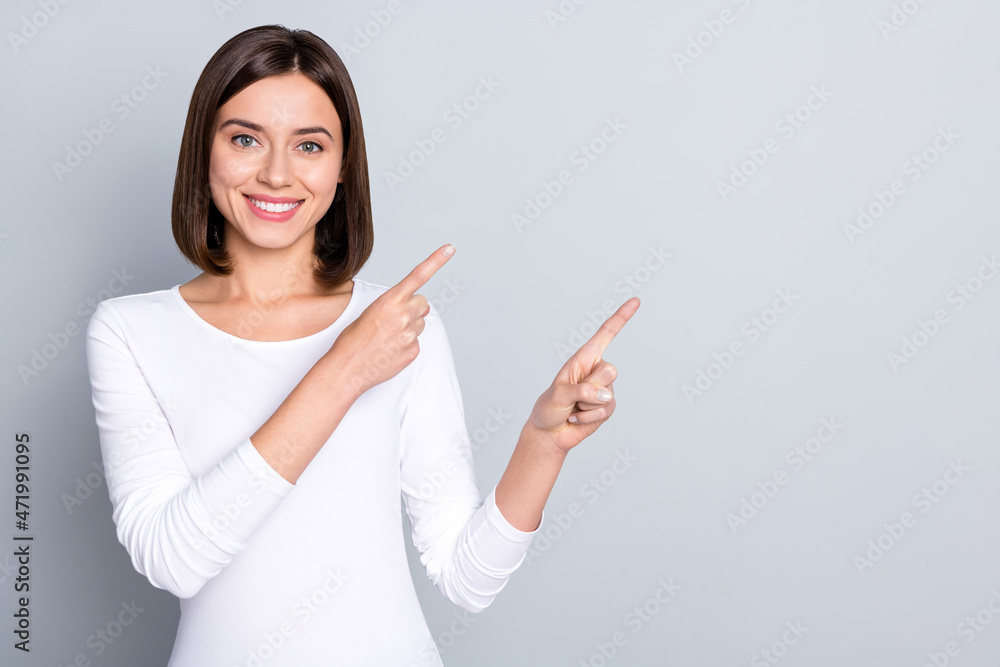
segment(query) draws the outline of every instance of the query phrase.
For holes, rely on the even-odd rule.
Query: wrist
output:
[[[535,455],[557,462],[561,464],[564,460],[569,451],[559,447],[553,433],[535,426],[529,421],[525,423],[520,432],[519,441],[530,447]]]
[[[329,388],[339,396],[346,397],[351,405],[369,388],[366,384],[362,373],[351,365],[335,347],[325,353],[318,363],[321,367],[323,373],[329,380]]]

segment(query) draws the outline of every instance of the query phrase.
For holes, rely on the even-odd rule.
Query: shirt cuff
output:
[[[523,531],[518,529],[510,524],[503,515],[497,506],[495,496],[496,488],[494,488],[485,500],[486,514],[489,521],[503,536],[512,542],[524,544],[528,544],[539,531],[544,521],[544,509],[538,525],[534,531]]]
[[[235,449],[238,455],[246,466],[252,477],[261,481],[254,484],[259,488],[262,481],[273,491],[284,497],[295,487],[294,483],[290,482],[277,473],[263,457],[248,437]]]
[[[264,521],[291,491],[295,485],[281,477],[260,454],[248,437],[227,457],[221,461],[219,467],[195,481],[196,493],[202,501],[193,505],[204,509],[206,515],[194,514],[194,518],[202,532],[209,536],[218,547],[230,553],[234,553],[242,549]]]

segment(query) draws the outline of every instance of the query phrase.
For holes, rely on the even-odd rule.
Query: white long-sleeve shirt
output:
[[[386,288],[355,278],[349,305],[337,321],[323,331],[298,339],[276,342],[245,340],[222,331],[201,318],[174,288],[103,300],[87,327],[86,350],[102,454],[117,533],[138,572],[180,598],[181,617],[169,666],[174,667],[296,666],[335,665],[402,667],[442,665],[413,588],[405,553],[400,494],[412,526],[411,536],[430,580],[452,602],[474,613],[487,607],[523,561],[534,534],[511,526],[495,505],[495,487],[484,501],[477,485],[461,396],[445,326],[433,306],[426,317],[417,358],[397,375],[362,394],[294,485],[279,476],[249,440],[341,333]]]

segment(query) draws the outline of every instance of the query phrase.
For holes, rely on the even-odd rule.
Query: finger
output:
[[[590,424],[596,422],[601,422],[606,420],[613,414],[615,405],[613,400],[611,403],[598,408],[575,412],[568,419],[571,423],[578,424]]]
[[[600,359],[609,344],[637,310],[640,304],[638,297],[633,297],[620,306],[618,310],[607,319],[590,339],[580,347],[570,360],[579,359],[595,360]]]
[[[604,386],[607,386],[614,381],[618,377],[618,373],[616,367],[608,361],[602,359],[595,364],[590,374],[580,381],[593,383]]]
[[[590,410],[606,406],[614,399],[614,394],[613,383],[603,384],[605,383],[585,383],[593,388],[593,391],[584,391],[585,398],[576,402],[575,407],[580,410]],[[600,400],[599,392],[602,388],[611,394],[607,400]]]
[[[606,387],[591,383],[581,383],[579,384],[561,385],[555,388],[553,398],[556,405],[575,408],[578,404],[589,404],[595,407],[602,407],[614,399],[613,392],[605,401],[599,398],[599,391],[612,391]]]
[[[601,360],[595,365],[592,373],[580,382],[593,384],[599,387],[604,387],[613,393],[613,383],[618,374],[615,367],[607,361]],[[582,410],[600,407],[604,403],[582,402],[577,403],[578,408]]]
[[[428,281],[450,258],[454,253],[454,247],[450,244],[445,244],[425,260],[419,264],[401,281],[386,292],[392,292],[394,296],[405,299],[410,297]]]

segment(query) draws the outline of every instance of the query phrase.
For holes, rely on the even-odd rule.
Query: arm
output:
[[[535,530],[540,527],[543,509],[566,457],[566,452],[554,447],[544,433],[535,428],[528,422],[523,426],[511,458],[495,490],[497,505],[509,523],[520,530]]]
[[[370,387],[394,376],[416,357],[416,339],[423,322],[421,313],[427,306],[425,298],[413,293],[451,256],[443,247],[415,268],[399,285],[381,296],[341,333],[328,353],[319,360],[256,433],[232,445],[232,451],[198,479],[191,474],[175,440],[168,419],[159,418],[163,411],[130,347],[113,303],[101,302],[86,329],[86,352],[108,489],[119,540],[127,550],[137,571],[146,576],[154,586],[168,590],[182,598],[192,597],[242,550],[256,531],[293,488],[295,481],[340,423],[354,401]],[[140,442],[134,434],[141,424],[144,434]]]
[[[340,359],[339,349],[335,346],[320,358],[267,421],[249,439],[267,464],[290,483],[294,484],[308,465],[331,436],[360,394],[356,385],[349,383],[349,375]]]
[[[197,479],[188,469],[160,403],[149,386],[129,345],[119,318],[112,304],[100,303],[87,328],[86,351],[104,467],[118,538],[130,555],[134,567],[154,585],[184,599],[193,596],[241,551],[258,528],[295,486],[278,472],[303,467],[315,454],[353,403],[349,395],[335,390],[343,385],[335,363],[325,357],[311,370],[274,415],[250,438],[232,443],[233,451]],[[300,418],[322,397],[328,409],[311,413],[293,428],[286,421]],[[293,443],[300,445],[298,458],[292,457]],[[287,429],[281,439],[274,434],[280,429]],[[142,425],[142,438],[136,438],[138,426]]]
[[[384,292],[353,322],[346,327],[332,347],[303,378],[273,415],[250,438],[262,457],[285,479],[293,484],[332,434],[351,406],[367,389],[395,376],[415,359],[419,352],[418,337],[424,326],[423,317],[429,310],[426,299],[414,293],[450,258],[453,249],[447,243],[417,266],[400,283]]]
[[[531,541],[538,530],[526,531],[511,525],[497,507],[494,491],[484,501],[476,483],[471,445],[464,417],[464,408],[448,340],[441,317],[432,309],[420,338],[420,354],[417,358],[413,382],[408,391],[400,432],[400,475],[402,495],[411,526],[411,535],[429,579],[445,597],[470,612],[480,612],[489,605],[524,559]],[[542,523],[537,517],[533,525]]]
[[[639,300],[634,298],[627,301],[602,326],[564,365],[551,386],[537,401],[528,420],[523,428],[511,459],[496,489],[496,502],[502,513],[512,525],[523,531],[540,524],[543,508],[553,487],[567,453],[608,419],[614,411],[613,382],[617,376],[616,367],[600,359],[606,347],[639,307]]]
[[[449,599],[469,611],[480,612],[490,604],[524,560],[530,543],[544,521],[544,506],[567,452],[599,427],[613,411],[615,403],[610,391],[617,372],[612,365],[599,359],[602,351],[639,306],[639,299],[629,299],[563,367],[550,387],[537,401],[502,478],[484,502],[480,500],[462,402],[450,348],[443,324],[434,309],[426,320],[426,331],[420,340],[421,352],[401,430],[401,485],[406,509],[411,521],[412,537],[431,582]]]

